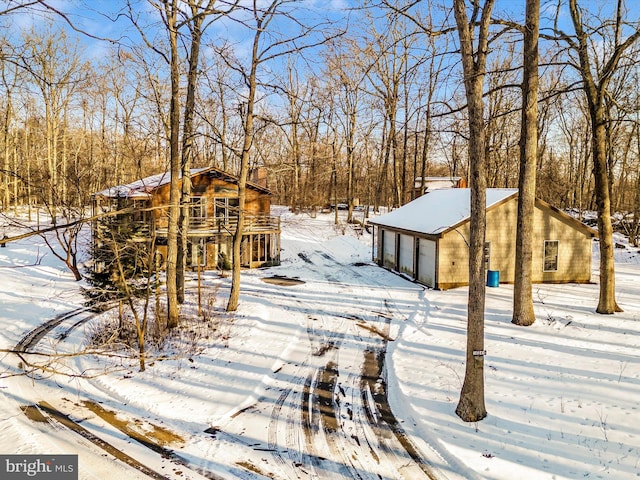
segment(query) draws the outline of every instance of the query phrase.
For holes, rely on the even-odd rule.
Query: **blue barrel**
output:
[[[487,273],[487,286],[490,287],[499,287],[499,271],[495,270],[488,270]]]

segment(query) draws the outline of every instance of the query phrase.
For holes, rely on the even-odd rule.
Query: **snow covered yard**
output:
[[[636,423],[640,393],[640,254],[634,249],[618,250],[616,269],[618,302],[625,312],[611,316],[595,315],[598,285],[536,285],[534,293],[537,322],[529,328],[510,324],[512,287],[487,288],[485,388],[488,418],[476,424],[463,424],[454,414],[463,377],[467,289],[444,291],[430,291],[370,264],[371,236],[358,236],[349,226],[334,227],[333,215],[301,216],[282,213],[282,266],[244,272],[240,310],[231,316],[223,312],[230,281],[211,274],[204,281],[215,293],[213,308],[217,324],[214,330],[201,327],[191,345],[179,355],[150,363],[145,373],[138,372],[136,359],[110,364],[114,371],[88,379],[49,376],[36,383],[19,376],[0,379],[0,453],[79,453],[81,478],[149,478],[140,472],[108,459],[97,448],[66,429],[35,423],[24,417],[19,407],[45,400],[147,466],[172,478],[406,478],[420,478],[421,472],[392,467],[407,460],[377,437],[377,433],[358,421],[356,404],[364,355],[369,349],[386,347],[386,391],[396,419],[440,479],[564,479],[587,478],[627,479],[640,476],[640,428]],[[0,348],[12,349],[26,333],[45,321],[83,304],[78,286],[37,240],[14,243],[0,250],[0,320]],[[372,444],[334,440],[332,432],[304,432],[304,401],[311,372],[333,372],[327,365],[336,365],[331,398],[340,429]],[[85,406],[91,400],[147,433],[160,425],[183,440],[165,445],[180,458],[164,458],[139,444]],[[64,343],[65,350],[83,347],[87,331],[101,319],[97,317],[72,330]],[[104,372],[107,361],[94,356],[72,358],[70,366],[84,372]],[[262,281],[276,275],[305,282],[285,287]],[[17,372],[15,355],[3,354],[1,371]],[[56,349],[55,336],[49,335],[40,343]],[[374,461],[360,453],[372,448]],[[193,289],[186,308],[194,309]]]
[[[516,327],[510,323],[511,285],[487,290],[485,388],[488,417],[478,424],[463,424],[453,416],[464,374],[465,323],[464,312],[466,289],[444,292],[424,292],[428,307],[425,316],[407,323],[400,339],[394,346],[391,357],[398,384],[396,401],[418,418],[418,434],[442,446],[483,478],[498,479],[521,478],[541,479],[610,478],[633,478],[640,472],[640,431],[636,422],[640,397],[640,360],[637,355],[640,344],[640,305],[637,294],[640,290],[638,265],[618,264],[619,300],[626,312],[615,316],[601,316],[593,312],[598,293],[596,285],[536,286],[536,323],[530,327]]]

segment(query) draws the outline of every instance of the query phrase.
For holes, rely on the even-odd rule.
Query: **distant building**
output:
[[[375,227],[373,257],[380,266],[403,274],[423,284],[436,289],[446,289],[468,285],[468,251],[470,215],[470,189],[438,189],[384,215],[368,220]],[[532,277],[533,283],[588,283],[591,279],[592,239],[598,235],[596,231],[544,201],[535,199],[533,268]],[[499,282],[513,284],[515,268],[515,247],[518,191],[514,189],[487,189],[487,223],[485,253],[486,269],[498,272]]]
[[[422,177],[417,177],[414,183],[414,187],[412,195],[412,199],[415,199],[425,194],[439,189],[462,188],[466,188],[467,184],[465,179],[461,177],[424,177],[424,182]]]
[[[192,169],[191,174],[192,187],[188,236],[187,266],[193,268],[214,269],[230,263],[232,255],[232,236],[236,230],[239,209],[238,178],[214,167]],[[110,238],[109,231],[127,232],[124,237],[129,242],[148,242],[155,237],[158,253],[166,259],[170,174],[166,172],[144,178],[128,184],[109,188],[92,195],[93,215],[126,210],[122,213],[97,219],[93,225],[94,248]],[[280,219],[270,215],[271,193],[266,186],[266,178],[263,170],[250,177],[255,180],[247,182],[246,212],[241,251],[241,265],[245,267],[256,267],[280,264]]]

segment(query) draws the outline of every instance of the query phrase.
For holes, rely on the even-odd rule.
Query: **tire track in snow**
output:
[[[89,312],[86,318],[75,324],[76,326],[93,318],[99,314],[86,307],[81,307],[58,315],[52,319],[42,324],[29,332],[18,342],[14,348],[16,352],[28,353],[28,349],[33,349],[42,339],[45,335],[65,321],[83,314]]]
[[[21,410],[30,420],[40,423],[46,423],[56,430],[66,429],[77,434],[103,450],[112,457],[154,479],[167,479],[166,475],[157,472],[125,453],[102,438],[73,420],[67,415],[61,412],[45,401],[41,401],[36,404],[22,406]],[[14,348],[17,354],[21,359],[23,354],[33,353],[36,346],[50,332],[68,320],[85,315],[73,323],[56,337],[58,343],[62,341],[77,327],[103,313],[105,309],[98,311],[89,307],[79,307],[79,308],[60,314],[30,331],[22,338]],[[188,462],[171,451],[154,443],[140,438],[135,438],[124,432],[131,439],[162,457],[170,460],[175,464],[190,469]],[[214,480],[220,479],[210,472],[198,472],[204,477]]]
[[[42,401],[35,405],[29,405],[22,407],[23,412],[31,419],[36,422],[43,422],[51,424],[55,429],[58,424],[74,432],[98,447],[105,451],[110,455],[131,467],[141,472],[151,478],[159,480],[164,480],[168,477],[149,468],[102,439],[72,420],[67,416],[50,405],[46,402]]]
[[[379,467],[382,463],[394,465],[397,473],[403,478],[417,479],[416,475],[432,479],[437,478],[403,430],[391,410],[387,397],[384,361],[393,313],[391,299],[383,298],[383,311],[376,320],[384,322],[382,330],[364,323],[358,324],[378,337],[368,340],[369,345],[364,349],[363,370],[360,375],[349,371],[346,381],[348,389],[353,392],[351,407],[346,412],[355,425],[351,427],[359,434],[351,435],[342,427],[344,434],[341,441],[332,446],[332,450],[343,458],[344,463],[349,466],[350,473],[353,478],[361,478],[358,472],[367,471],[371,461]],[[338,268],[351,274],[354,279],[361,280],[363,275],[341,263],[327,252],[316,250],[313,254],[304,256],[306,262],[312,264],[313,255],[318,255],[326,261],[333,262]],[[349,438],[355,441],[358,447],[366,445],[371,458],[361,460],[357,453],[345,454],[354,447],[348,443]],[[334,414],[324,419],[344,417],[343,408],[340,404],[333,401]],[[327,280],[340,284],[332,275],[326,275]],[[409,471],[407,478],[402,473],[403,469]],[[371,355],[377,360],[372,363]],[[396,441],[391,441],[389,437],[394,437]]]
[[[326,459],[319,453],[314,435],[318,433],[318,428],[314,426],[313,417],[308,414],[310,406],[309,399],[317,381],[313,381],[314,373],[304,375],[303,371],[312,371],[318,374],[317,359],[325,356],[326,352],[339,348],[343,333],[327,328],[323,317],[321,317],[322,328],[319,332],[314,325],[317,318],[307,315],[307,334],[310,346],[309,353],[303,362],[297,366],[292,376],[293,382],[285,387],[272,407],[268,430],[268,446],[280,468],[288,471],[296,478],[318,478],[318,471],[326,469]],[[284,436],[284,443],[278,440]],[[287,459],[283,458],[286,453]]]
[[[378,407],[386,402],[386,388],[377,388],[376,383],[383,374],[377,367],[367,373],[360,369],[375,352],[386,351],[386,342],[390,341],[390,328],[396,307],[385,286],[375,279],[355,270],[354,265],[341,263],[329,253],[321,250],[298,253],[306,266],[337,287],[335,297],[322,299],[308,294],[309,290],[290,290],[283,298],[281,290],[255,292],[261,297],[270,298],[276,295],[283,310],[306,315],[308,344],[306,356],[296,365],[288,358],[281,357],[282,365],[264,380],[263,392],[223,427],[229,434],[228,439],[245,440],[244,426],[251,422],[254,432],[264,425],[265,437],[253,438],[243,448],[258,450],[262,458],[261,474],[281,479],[407,479],[434,478],[423,471],[428,469],[417,451],[407,452],[411,442],[401,442],[388,424],[392,417],[391,409]],[[380,290],[378,299],[366,285]],[[372,384],[362,378],[367,375],[372,376]],[[331,272],[324,271],[327,265],[333,268]],[[348,305],[342,304],[341,297],[348,301]],[[311,277],[306,283],[313,285]],[[324,267],[315,269],[316,264]]]

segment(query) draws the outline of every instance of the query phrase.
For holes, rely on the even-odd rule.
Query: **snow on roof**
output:
[[[438,234],[463,221],[467,220],[470,216],[470,189],[451,189],[435,190],[416,199],[397,209],[370,221],[372,224],[384,226],[426,234]],[[517,189],[486,189],[486,204],[487,208],[517,194]]]
[[[171,178],[170,172],[162,172],[164,173],[149,176],[125,185],[111,187],[96,193],[93,195],[111,198],[123,198],[142,199],[149,198],[152,191],[157,188],[170,182]],[[191,175],[195,175],[209,168],[198,168],[191,170]]]

